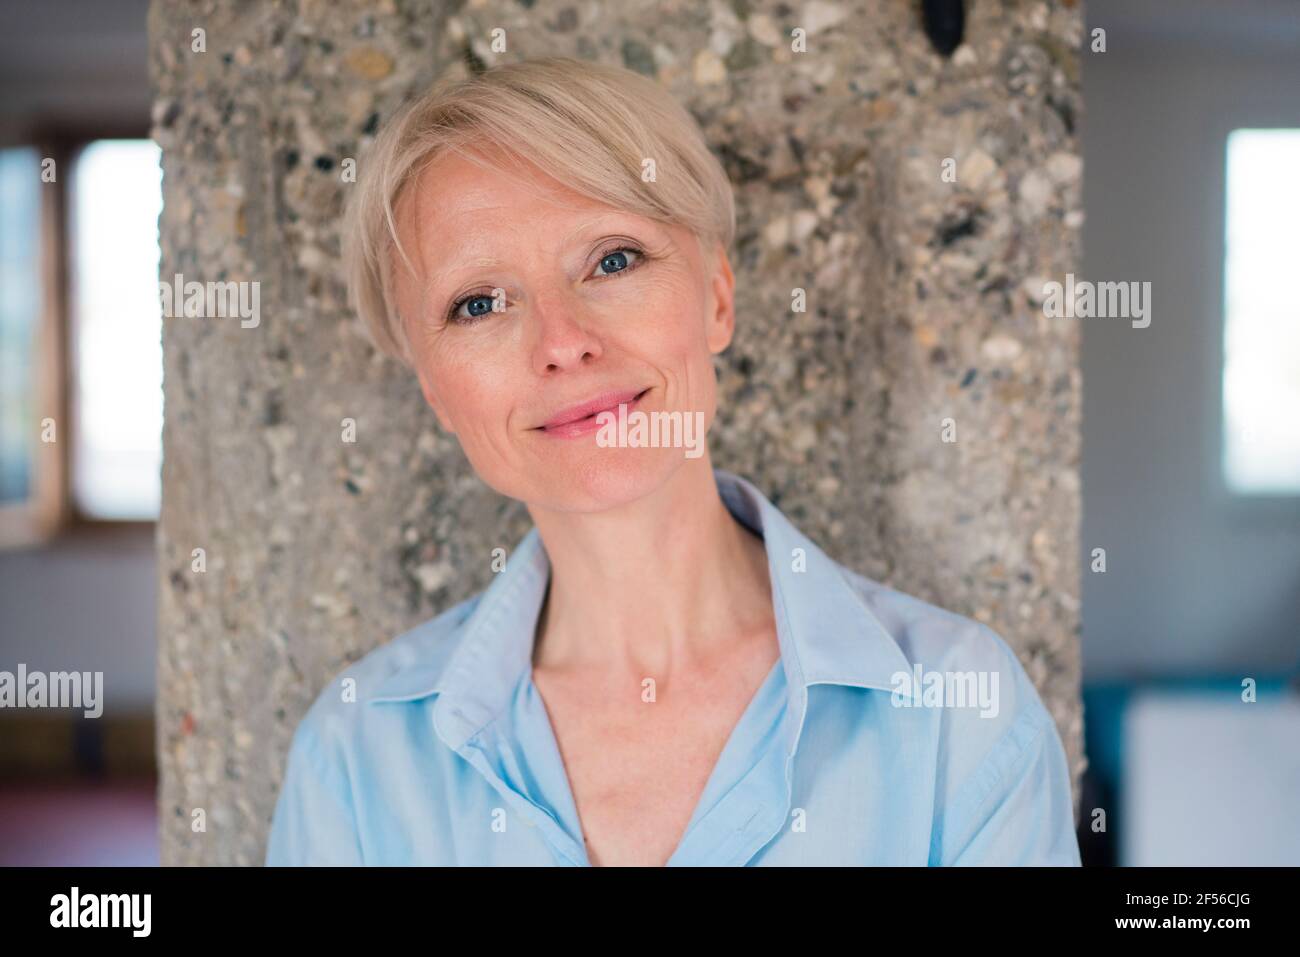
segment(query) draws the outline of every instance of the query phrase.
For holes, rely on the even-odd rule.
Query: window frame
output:
[[[37,321],[33,382],[40,418],[54,417],[57,441],[47,444],[35,441],[30,494],[24,503],[0,506],[0,549],[47,545],[67,537],[104,536],[118,533],[135,534],[156,528],[156,520],[110,519],[87,514],[78,508],[72,493],[72,450],[77,432],[73,404],[75,377],[73,341],[76,320],[72,313],[72,288],[76,265],[72,242],[73,170],[82,150],[96,141],[108,139],[153,139],[149,127],[131,123],[37,129],[3,144],[7,147],[33,147],[41,159],[54,159],[57,178],[51,183],[41,183],[39,229],[41,305]]]

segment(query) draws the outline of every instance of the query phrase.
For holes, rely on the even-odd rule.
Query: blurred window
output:
[[[1296,285],[1300,264],[1300,242],[1296,237],[1296,225],[1300,220],[1300,129],[1237,129],[1228,136],[1226,154],[1226,202],[1223,403],[1223,470],[1228,489],[1239,494],[1293,495],[1300,492],[1300,294]]]
[[[148,139],[84,139],[0,150],[0,545],[23,545],[51,538],[71,517],[99,521],[154,521],[159,511],[162,414],[161,324],[158,223],[162,205],[160,150]]]
[[[152,140],[102,140],[89,144],[77,157],[74,170],[71,216],[72,273],[71,406],[73,416],[71,469],[73,502],[78,512],[90,518],[155,520],[159,510],[162,414],[162,369],[158,223],[162,205],[160,151]]]
[[[37,413],[36,375],[39,323],[42,309],[40,251],[40,158],[35,148],[0,149],[0,507],[20,507],[29,500],[33,486],[40,417]]]

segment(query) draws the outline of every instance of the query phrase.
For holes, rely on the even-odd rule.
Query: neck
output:
[[[575,514],[529,508],[551,563],[550,583],[538,623],[533,659],[534,667],[556,670],[584,669],[665,676],[678,668],[690,669],[718,656],[772,622],[770,579],[763,541],[738,522],[722,502],[708,454],[687,462],[653,493],[626,505],[599,513]]]

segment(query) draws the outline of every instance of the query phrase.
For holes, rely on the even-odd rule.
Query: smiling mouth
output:
[[[607,397],[598,398],[589,412],[570,416],[567,412],[561,413],[552,421],[532,429],[545,434],[571,436],[585,433],[595,429],[597,416],[605,412],[615,412],[621,404],[630,407],[639,402],[653,387],[648,387],[638,392],[617,394]]]

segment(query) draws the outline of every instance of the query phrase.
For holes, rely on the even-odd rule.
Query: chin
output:
[[[593,434],[578,440],[549,440],[560,446],[534,458],[535,464],[519,484],[523,486],[517,493],[506,493],[529,504],[555,511],[593,513],[619,508],[653,493],[665,484],[677,470],[689,462],[680,448],[605,448],[597,446]]]

